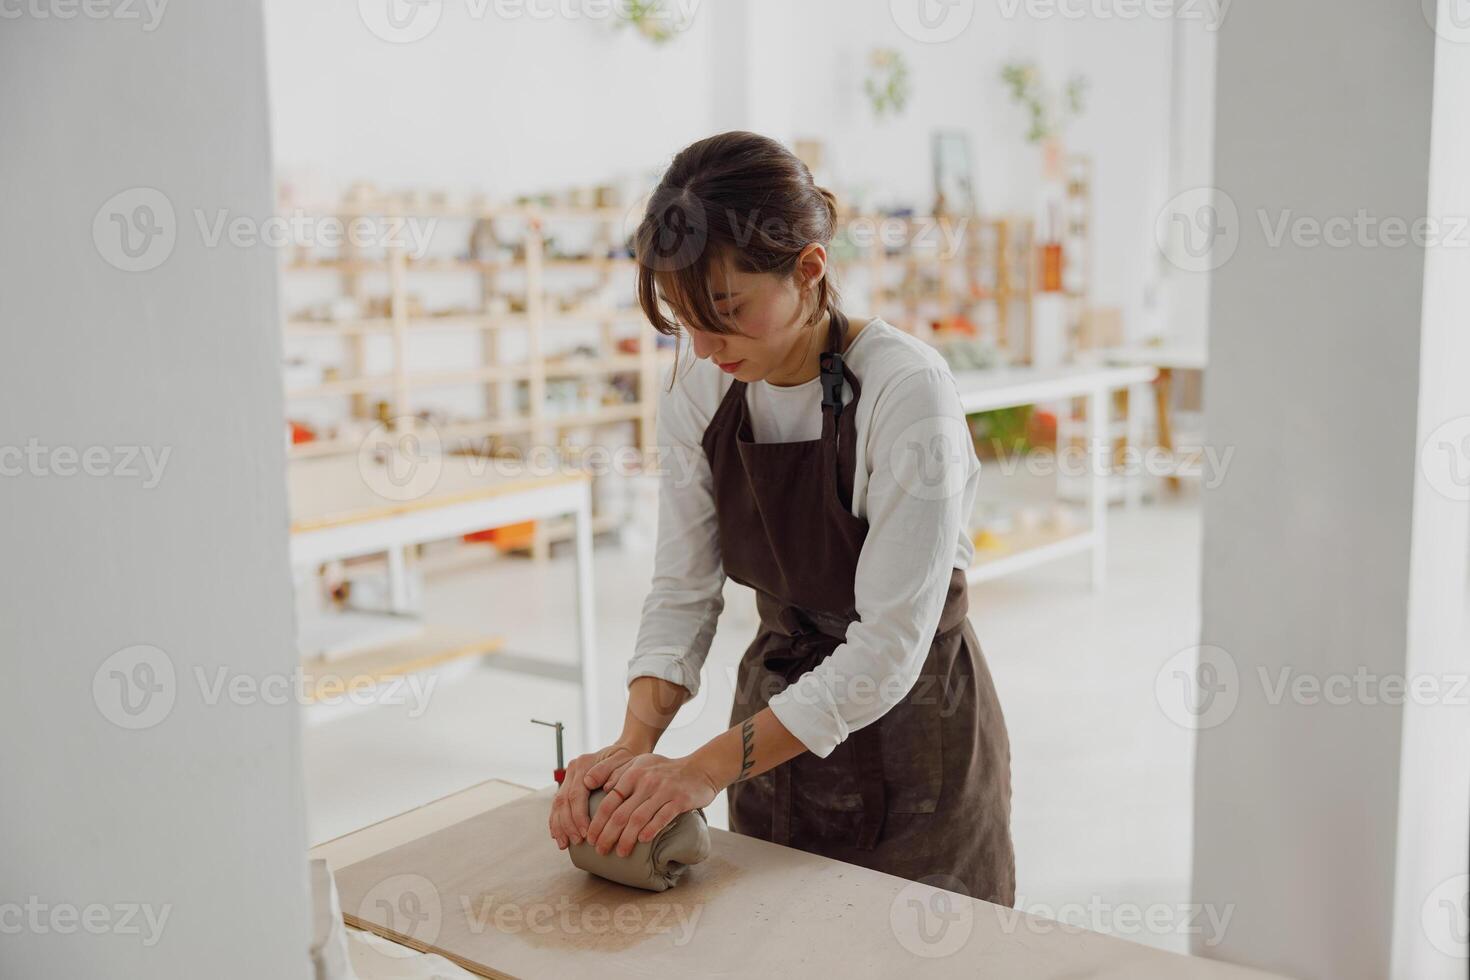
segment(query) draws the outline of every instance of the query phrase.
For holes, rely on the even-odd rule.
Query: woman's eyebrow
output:
[[[715,300],[719,300],[736,297],[742,294],[742,291],[737,290],[730,292],[716,292],[712,294]]]

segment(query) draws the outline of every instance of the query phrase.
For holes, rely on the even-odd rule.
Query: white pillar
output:
[[[1399,683],[1421,669],[1442,686],[1447,666],[1465,670],[1464,634],[1449,629],[1465,613],[1466,517],[1424,485],[1418,448],[1445,418],[1467,414],[1464,256],[1431,256],[1430,298],[1420,324],[1426,253],[1403,239],[1427,210],[1435,37],[1417,3],[1387,4],[1372,0],[1230,5],[1219,34],[1214,218],[1201,209],[1184,216],[1196,231],[1215,237],[1205,425],[1210,443],[1235,454],[1220,486],[1205,491],[1201,642],[1221,649],[1197,680],[1209,685],[1211,710],[1201,716],[1197,754],[1194,901],[1231,916],[1222,942],[1196,952],[1305,978],[1377,978],[1463,976],[1464,962],[1427,952],[1425,929],[1410,929],[1407,909],[1422,907],[1424,885],[1465,869],[1467,759],[1464,742],[1429,745],[1457,727],[1444,705],[1405,708]],[[1454,201],[1466,215],[1462,167],[1440,172],[1438,207]],[[1463,86],[1436,111],[1437,122],[1466,114]],[[1423,834],[1433,835],[1435,854],[1414,845]]]
[[[18,931],[12,914],[0,940],[0,974],[9,977],[301,979],[308,975],[309,915],[299,713],[290,684],[297,662],[291,606],[275,248],[211,239],[200,229],[241,219],[256,230],[273,212],[261,6],[245,1],[208,4],[10,5],[0,27],[0,204],[0,548],[0,903],[35,904]]]

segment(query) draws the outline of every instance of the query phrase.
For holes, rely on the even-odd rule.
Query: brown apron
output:
[[[990,675],[968,618],[965,571],[955,568],[935,636],[915,687],[878,720],[854,731],[824,759],[808,751],[762,774],[731,784],[727,789],[731,830],[1009,906],[1014,903],[1015,875],[1010,827],[1010,757],[1006,727]],[[856,618],[853,582],[868,523],[852,515],[850,500],[857,461],[854,408],[861,391],[857,377],[841,361],[848,320],[834,312],[827,350],[821,356],[823,430],[819,440],[761,444],[753,441],[743,381],[734,381],[702,437],[712,471],[720,547],[726,576],[755,590],[762,627],[740,661],[730,723],[732,727],[760,711],[778,693],[835,650]],[[844,379],[852,391],[851,403],[841,402]],[[854,691],[874,698],[876,684]]]

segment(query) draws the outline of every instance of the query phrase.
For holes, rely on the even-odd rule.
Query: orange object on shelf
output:
[[[291,432],[291,441],[293,445],[298,445],[315,441],[316,437],[315,431],[305,424],[294,421],[289,421]]]
[[[978,336],[978,330],[975,324],[961,313],[955,313],[931,322],[931,326],[935,333],[944,334],[956,334],[970,336]]]
[[[1040,245],[1041,259],[1040,292],[1061,292],[1063,288],[1063,255],[1061,242],[1050,242]]]
[[[533,544],[536,521],[528,521],[484,530],[463,535],[463,540],[467,543],[492,543],[502,550],[514,550],[528,548]]]

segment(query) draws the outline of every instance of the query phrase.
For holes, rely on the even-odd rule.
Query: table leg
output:
[[[1158,439],[1158,444],[1168,452],[1171,465],[1174,459],[1174,447],[1169,417],[1169,408],[1171,401],[1172,369],[1168,367],[1159,367],[1155,384]],[[1180,488],[1180,478],[1171,470],[1165,481],[1171,491],[1178,492]]]
[[[1135,456],[1136,472],[1124,476],[1128,480],[1126,502],[1130,508],[1136,508],[1142,501],[1143,489],[1147,471],[1144,465],[1146,448],[1143,444],[1143,407],[1146,403],[1149,388],[1147,384],[1129,385],[1127,392],[1127,447]]]
[[[593,541],[590,487],[585,487],[574,514],[576,558],[576,593],[578,628],[578,642],[581,677],[581,701],[584,751],[590,751],[601,745],[596,700],[598,695],[596,654],[594,628],[595,618],[595,602],[593,580]]]
[[[1094,591],[1100,590],[1105,586],[1106,570],[1106,523],[1108,508],[1108,484],[1107,477],[1110,467],[1112,446],[1109,436],[1109,399],[1107,390],[1097,389],[1088,394],[1088,450],[1090,470],[1090,487],[1092,550],[1091,580]]]
[[[389,589],[389,603],[391,611],[398,614],[406,614],[411,611],[408,590],[408,575],[405,554],[405,546],[395,545],[388,548],[386,552]]]

